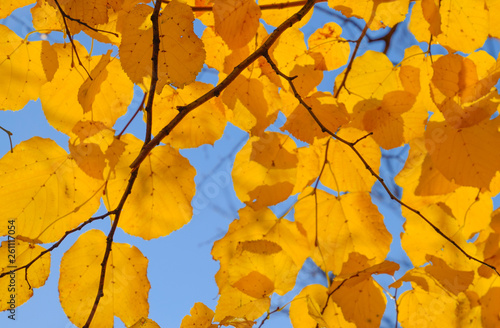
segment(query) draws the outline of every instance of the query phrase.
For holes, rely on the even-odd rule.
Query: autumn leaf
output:
[[[148,157],[147,164],[142,167],[138,174],[135,190],[129,197],[124,207],[128,209],[120,218],[118,226],[128,233],[148,240],[164,236],[180,228],[191,220],[192,214],[191,201],[194,195],[195,189],[194,179],[195,171],[187,159],[180,155],[178,151],[170,146],[166,145],[155,149]],[[115,167],[116,176],[109,180],[106,188],[107,205],[110,209],[117,206],[126,187],[130,176],[130,163],[134,160],[141,149],[142,143],[136,138],[131,135],[125,135],[120,140],[126,144],[123,154]],[[151,196],[144,200],[144,192],[145,192]]]
[[[0,310],[3,311],[22,305],[34,295],[34,288],[39,288],[44,285],[49,275],[51,259],[50,254],[46,254],[39,260],[33,263],[26,275],[24,270],[12,271],[11,270],[26,265],[35,259],[41,252],[46,250],[43,247],[16,239],[9,239],[1,243],[0,252],[1,259],[0,262],[0,274],[7,274],[0,279],[0,302]],[[17,228],[17,220],[12,219],[6,222],[12,227]]]
[[[47,243],[56,241],[63,236],[65,232],[72,229],[89,218],[99,207],[99,192],[103,187],[103,183],[90,177],[80,169],[74,159],[52,140],[35,137],[16,146],[13,153],[7,153],[0,161],[0,178],[2,182],[0,189],[0,205],[3,209],[1,216],[3,222],[16,218],[16,233],[20,238],[37,243]],[[0,229],[0,235],[7,235],[7,225],[2,225]]]
[[[194,32],[192,23],[194,18],[192,11],[187,5],[177,1],[171,1],[162,12],[159,22],[159,31],[168,31],[168,34],[160,33],[160,52],[158,56],[159,66],[158,73],[159,77],[157,90],[159,94],[165,85],[170,83],[177,87],[182,87],[194,81],[196,76],[202,68],[205,57],[205,52],[201,41]],[[145,80],[151,78],[151,59],[152,49],[151,45],[153,32],[150,17],[153,9],[146,5],[140,4],[119,18],[118,27],[122,34],[123,41],[120,45],[119,52],[123,65],[123,69],[134,83],[146,85]],[[188,63],[183,60],[189,58]]]
[[[96,312],[92,327],[107,327],[113,324],[114,316],[118,317],[127,325],[133,325],[141,318],[147,316],[149,310],[148,297],[150,286],[146,273],[148,261],[137,248],[127,244],[113,243],[111,255],[107,265],[107,273],[103,288],[104,296]],[[98,291],[103,253],[106,243],[106,237],[102,231],[92,230],[82,235],[64,255],[61,261],[61,265],[59,283],[60,301],[63,308],[68,317],[74,324],[80,327],[87,321],[88,309],[91,309],[95,299],[95,294],[87,292],[91,290]]]
[[[42,41],[32,42],[22,39],[7,27],[0,24],[0,49],[0,74],[3,77],[0,82],[0,109],[5,110],[18,110],[24,107],[29,100],[35,100],[39,98],[41,86],[45,83],[46,79],[40,60]]]

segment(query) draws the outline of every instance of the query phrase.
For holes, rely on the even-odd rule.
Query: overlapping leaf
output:
[[[164,86],[170,83],[177,87],[181,87],[194,81],[202,67],[205,59],[205,52],[203,44],[193,31],[193,24],[194,16],[189,6],[177,1],[171,1],[162,12],[159,19],[160,41],[160,51],[158,57],[158,79],[157,93],[161,92]],[[151,20],[152,8],[146,5],[140,4],[119,17],[118,29],[122,34],[123,41],[119,47],[119,54],[125,71],[132,81],[137,84],[142,84],[145,88],[149,88],[149,84],[145,83],[151,77],[152,67],[151,62],[153,33]]]
[[[3,223],[10,219],[16,219],[17,228],[15,233],[21,238],[38,243],[54,242],[63,236],[65,232],[72,229],[89,218],[99,207],[100,192],[104,183],[90,177],[80,169],[74,159],[70,156],[52,140],[35,137],[17,145],[12,153],[7,153],[0,161],[0,205],[2,209],[0,217]],[[0,230],[0,235],[7,235],[7,225],[1,225]]]
[[[138,172],[138,176],[135,182],[133,191],[125,204],[118,226],[131,235],[139,236],[147,240],[167,235],[173,231],[178,229],[190,221],[192,214],[191,201],[195,192],[194,176],[196,172],[187,159],[180,155],[178,151],[167,144],[166,146],[157,147],[150,153]],[[110,210],[114,209],[119,203],[128,183],[130,176],[130,165],[142,148],[142,143],[136,138],[131,135],[124,135],[121,139],[126,145],[123,155],[115,167],[116,176],[108,181],[106,192],[106,204]]]
[[[92,322],[92,327],[109,327],[113,325],[114,315],[118,317],[128,326],[135,324],[141,317],[147,317],[149,309],[148,296],[150,285],[146,274],[148,261],[136,247],[127,244],[113,243],[111,252],[106,269],[106,277],[103,288],[103,295]],[[98,290],[101,273],[101,265],[106,244],[106,237],[103,232],[96,230],[91,230],[82,235],[64,255],[61,262],[59,285],[60,301],[63,308],[68,317],[76,326],[81,327],[85,324],[95,299],[96,291]]]
[[[36,100],[40,95],[40,88],[46,82],[46,78],[42,68],[40,57],[42,46],[42,41],[32,42],[22,39],[7,27],[0,24],[0,77],[0,109],[3,110],[18,110],[24,107],[29,100]]]
[[[42,287],[45,283],[49,275],[50,269],[50,253],[43,256],[43,257],[32,264],[26,275],[24,270],[19,270],[6,275],[0,279],[0,311],[4,311],[24,304],[34,293],[34,288]],[[6,241],[2,241],[0,249],[0,274],[6,273],[16,268],[26,265],[36,258],[41,252],[45,250],[43,247],[19,240],[13,239]],[[8,223],[16,220],[3,221],[17,229],[16,223]]]

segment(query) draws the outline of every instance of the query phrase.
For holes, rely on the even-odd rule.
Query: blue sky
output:
[[[181,151],[196,169],[197,193],[192,203],[196,214],[188,225],[168,236],[150,241],[127,235],[119,230],[114,241],[136,245],[149,260],[148,276],[151,284],[149,297],[150,307],[150,317],[162,327],[178,327],[184,315],[188,314],[194,302],[202,302],[215,310],[218,290],[213,278],[219,267],[210,254],[212,243],[224,235],[229,223],[237,217],[237,210],[243,206],[236,197],[229,179],[234,156],[247,140],[247,134],[229,124],[222,139],[211,145]],[[35,290],[33,298],[16,310],[16,324],[7,318],[7,312],[0,313],[0,327],[73,327],[59,304],[57,285],[60,259],[81,233],[69,236],[61,246],[52,253],[51,274],[44,287]],[[38,101],[29,103],[25,109],[17,112],[5,111],[0,113],[0,125],[12,132],[14,145],[35,136],[54,139],[66,150],[68,138],[48,125]],[[399,207],[392,203],[378,183],[373,190],[373,199],[385,217],[386,226],[395,237],[388,260],[397,260],[400,264],[409,263],[400,247],[399,238],[404,220],[401,216]],[[309,262],[299,274],[296,289],[284,297],[273,296],[273,307],[284,304],[300,291],[300,287],[310,283],[323,283],[321,277],[315,274],[314,265]],[[31,31],[29,10],[21,9],[2,22],[23,37]],[[402,58],[402,50],[414,41],[403,26],[394,38],[389,56],[395,63]],[[385,153],[389,155],[400,155],[402,160],[393,162],[394,168],[385,167],[381,172],[385,180],[390,181],[403,165],[408,150],[404,148]],[[312,32],[333,18],[322,10],[316,10],[313,18],[303,30],[307,38]],[[288,316],[284,313],[272,315],[263,327],[291,327]],[[126,116],[120,119],[115,126],[118,131],[122,129],[140,103],[142,96],[138,91]],[[128,131],[142,138],[145,126],[141,118],[136,118]],[[325,73],[325,80],[318,89],[331,91],[336,72]],[[350,24],[344,27],[343,38],[356,39],[360,31]],[[0,154],[10,151],[7,135],[0,131]],[[91,229],[102,229],[106,234],[111,227],[108,219],[91,224]],[[394,327],[394,312],[389,309],[381,326]],[[214,72],[205,69],[198,78],[203,81],[214,83]],[[488,46],[495,57],[498,52],[498,42]],[[381,283],[386,284],[392,282],[386,277],[379,277]],[[48,40],[60,38],[60,33],[52,33]],[[287,206],[278,206],[273,209],[279,214]],[[124,327],[120,320],[115,319],[116,327]],[[379,50],[383,48],[383,44],[370,44]],[[320,8],[327,9],[326,4],[318,4]],[[275,124],[284,123],[282,117]],[[398,277],[409,267],[403,268]]]

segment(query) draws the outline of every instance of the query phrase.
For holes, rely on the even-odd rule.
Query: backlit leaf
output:
[[[191,201],[195,192],[194,176],[196,172],[187,159],[181,156],[171,145],[157,147],[150,153],[139,171],[132,194],[127,198],[118,226],[128,233],[148,240],[168,235],[173,231],[178,229],[190,221],[192,214]],[[125,150],[115,168],[116,177],[108,181],[106,193],[108,199],[106,204],[110,210],[117,206],[126,187],[130,176],[130,170],[129,166],[142,148],[142,143],[131,135],[124,135],[120,140],[126,143]],[[144,195],[149,195],[145,199]]]
[[[0,19],[2,19],[10,15],[15,9],[20,8],[33,3],[36,1],[34,0],[6,0],[5,2],[4,0],[0,6]]]
[[[383,261],[389,249],[391,237],[384,224],[382,218],[376,207],[371,201],[369,194],[364,192],[350,193],[337,197],[320,190],[316,190],[316,195],[310,195],[312,191],[310,188],[304,191],[303,196],[308,195],[295,206],[295,220],[301,224],[307,232],[307,237],[311,245],[317,245],[314,249],[312,259],[325,271],[331,271],[336,275],[341,272],[343,264],[348,261],[350,253],[355,252],[363,254],[369,259],[366,265],[372,265]]]
[[[215,21],[215,30],[224,40],[230,48],[239,48],[245,45],[254,37],[259,25],[259,20],[261,13],[259,6],[255,2],[255,0],[215,0],[214,3],[213,10]]]
[[[183,328],[191,328],[189,327],[196,328],[194,327],[203,328],[214,328],[218,325],[212,324],[212,320],[214,315],[214,312],[204,304],[198,302],[195,303],[190,312],[190,315],[186,315],[183,319],[180,327]]]
[[[40,56],[42,41],[35,42],[23,40],[7,27],[0,24],[0,77],[0,109],[3,110],[18,110],[24,107],[29,100],[36,100],[40,95],[40,88],[45,83],[46,79],[40,60]]]
[[[181,87],[194,81],[202,67],[205,59],[205,52],[203,44],[193,31],[193,24],[194,16],[189,6],[177,1],[170,1],[162,12],[159,19],[160,41],[160,51],[158,57],[158,74],[159,78],[156,92],[160,93],[165,85],[170,83],[177,87]],[[149,84],[145,83],[151,76],[151,64],[153,32],[151,19],[152,7],[140,4],[119,18],[118,28],[122,33],[123,42],[120,44],[119,51],[124,70],[133,82],[149,87]]]
[[[16,232],[20,237],[38,243],[47,243],[57,241],[67,231],[72,229],[89,218],[99,207],[99,190],[103,187],[103,183],[88,176],[80,169],[74,159],[52,140],[35,137],[17,145],[12,153],[7,153],[0,161],[0,193],[1,221],[5,223],[7,219],[16,218],[17,227]],[[1,225],[0,230],[0,235],[7,235],[7,225]]]
[[[49,275],[50,269],[50,253],[45,255],[34,263],[29,269],[26,276],[24,270],[18,270],[7,275],[0,279],[0,311],[4,311],[24,304],[34,293],[34,288],[42,287],[45,283]],[[26,265],[37,257],[41,252],[45,250],[43,247],[19,240],[9,238],[8,241],[2,241],[0,249],[0,273],[9,272],[14,269]],[[16,223],[11,224],[8,222],[17,221],[14,219],[4,221],[6,225],[17,227]]]
[[[108,327],[113,325],[114,315],[118,317],[128,326],[135,324],[141,317],[147,317],[149,309],[148,296],[150,285],[146,273],[148,261],[136,247],[127,244],[113,243],[111,252],[106,269],[106,277],[103,290],[104,294],[100,302],[92,322],[92,327]],[[60,302],[68,318],[78,327],[82,327],[87,320],[89,312],[93,305],[98,288],[101,272],[101,265],[106,245],[106,237],[103,232],[96,230],[91,230],[82,235],[64,255],[61,261],[59,284]]]
[[[236,194],[240,200],[256,209],[266,206],[276,204],[289,197],[293,189],[293,184],[296,178],[297,156],[294,150],[295,144],[293,140],[285,135],[274,132],[266,132],[260,137],[251,137],[247,143],[237,155],[235,161],[232,173]]]

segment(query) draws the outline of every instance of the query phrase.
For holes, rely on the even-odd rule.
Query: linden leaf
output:
[[[402,213],[406,220],[404,227],[405,231],[401,238],[401,242],[403,247],[414,266],[421,266],[428,262],[427,255],[432,255],[445,261],[447,265],[456,270],[467,271],[475,269],[480,265],[472,261],[463,261],[463,254],[453,245],[448,241],[443,238],[428,238],[428,236],[435,235],[435,230],[419,216],[409,210],[403,209]],[[464,250],[469,254],[475,254],[476,250],[475,246],[467,241],[470,237],[463,234],[461,228],[463,223],[456,219],[446,204],[440,203],[432,204],[420,210],[421,214],[428,218],[432,218],[431,222],[447,236],[452,236],[451,239]],[[422,238],[426,239],[426,243],[422,243]]]
[[[42,41],[37,42],[27,41],[20,38],[6,26],[0,24],[0,77],[0,109],[3,110],[18,110],[22,108],[31,100],[36,100],[40,95],[40,89],[46,81],[45,75],[42,69],[42,65],[40,59]]]
[[[247,44],[256,34],[261,14],[260,7],[256,4],[255,0],[214,0],[213,10],[215,22],[215,30],[224,40],[231,49],[239,48]]]
[[[230,325],[236,328],[251,328],[257,322],[248,320],[245,318],[239,318],[230,316],[226,316],[224,319],[219,322],[219,326],[228,326]]]
[[[391,27],[404,20],[409,7],[409,0],[396,1],[376,0],[329,0],[328,5],[332,8],[340,11],[347,17],[355,17],[364,19],[372,30],[377,30],[386,26]]]
[[[99,207],[99,200],[100,196],[98,192],[102,187],[102,183],[86,175],[69,155],[52,140],[35,137],[17,145],[12,153],[7,153],[0,161],[0,206],[2,210],[0,216],[0,221],[5,222],[9,219],[16,218],[17,229],[16,233],[23,238],[39,243],[48,243],[57,241],[67,231],[72,229],[89,218]],[[2,225],[0,229],[0,235],[7,235],[7,225]]]
[[[373,138],[379,145],[385,149],[390,149],[401,146],[405,141],[405,130],[406,124],[403,114],[409,111],[415,103],[415,96],[409,92],[405,91],[390,91],[384,95],[382,100],[372,99],[358,102],[354,108],[354,113],[355,119],[354,126],[360,125],[363,130],[373,133]],[[424,120],[422,119],[419,123],[421,124]],[[359,120],[359,123],[355,122]]]
[[[391,91],[400,89],[400,82],[397,74],[394,74],[396,70],[387,56],[382,53],[369,50],[361,56],[357,57],[353,60],[352,68],[349,73],[343,87],[338,95],[338,100],[345,104],[348,112],[352,112],[355,105],[360,101],[372,98],[382,100],[385,94]],[[335,95],[340,86],[344,78],[345,72],[337,76],[335,83]]]
[[[293,185],[296,178],[297,156],[295,152],[295,144],[293,140],[287,136],[276,132],[266,132],[260,137],[251,137],[246,144],[236,156],[232,174],[236,194],[240,200],[256,209],[261,208],[265,206],[274,205],[288,198],[293,190]]]
[[[92,322],[97,327],[109,327],[113,325],[115,315],[119,317],[125,325],[129,326],[134,324],[143,317],[147,317],[149,309],[148,294],[150,287],[146,272],[148,263],[148,259],[134,246],[118,243],[112,243],[112,254],[108,259],[102,297]],[[94,303],[99,284],[101,273],[101,265],[106,247],[106,237],[102,231],[96,230],[90,230],[80,236],[70,249],[62,257],[60,268],[59,289],[59,296],[61,305],[69,319],[78,327],[82,327],[88,319],[88,312],[81,309],[91,309]]]
[[[60,5],[66,14],[74,19],[84,22],[90,25],[95,25],[105,23],[108,21],[107,10],[107,2],[96,0],[78,1],[80,0],[58,0],[59,5]],[[53,7],[58,7],[54,2]]]
[[[209,144],[213,145],[215,141],[221,138],[227,122],[225,116],[225,110],[219,99],[216,98],[208,101],[189,113],[172,131],[163,141],[176,148],[195,148],[205,144]],[[179,112],[178,107],[185,105],[197,99],[212,89],[211,85],[196,81],[188,85],[182,89],[175,89],[169,86],[165,87],[162,92],[155,100],[153,107],[153,117],[152,132],[154,136],[175,117]]]
[[[335,99],[330,93],[322,92],[316,92],[308,97],[304,98],[304,102],[312,108],[312,112],[323,125],[334,134],[342,125],[349,123],[349,116],[344,106]],[[320,138],[329,136],[329,134],[322,131],[322,129],[305,107],[299,104],[292,113],[288,115],[287,120],[281,129],[289,131],[295,137],[310,144],[314,143],[314,138]],[[309,128],[304,129],[304,125]]]
[[[35,0],[4,0],[6,1],[2,1],[2,3],[0,6],[0,19],[6,18],[8,16],[16,9],[29,5],[37,1]]]
[[[251,296],[230,285],[225,285],[219,292],[220,296],[216,308],[214,318],[213,320],[222,324],[235,326],[235,323],[242,327],[247,327],[254,320],[258,318],[268,310],[270,306],[270,297],[256,298]]]
[[[31,265],[25,276],[25,270],[20,270],[9,274],[0,279],[0,311],[4,311],[24,304],[28,299],[32,297],[34,292],[33,288],[38,288],[44,285],[50,273],[50,262],[51,258],[50,253],[45,255]],[[9,237],[8,241],[2,241],[0,249],[0,274],[8,272],[18,267],[25,266],[37,257],[41,252],[45,250],[43,247]],[[8,222],[17,221],[12,219],[8,221],[4,221],[6,226]],[[15,222],[13,226],[17,227]]]
[[[193,22],[194,18],[191,8],[186,4],[176,1],[170,1],[161,14],[159,19],[160,41],[160,50],[158,56],[158,75],[157,92],[160,93],[165,85],[170,83],[177,87],[182,87],[194,81],[197,74],[201,71],[205,58],[205,52],[203,44],[193,31]],[[122,42],[119,47],[119,53],[125,71],[132,81],[137,84],[149,85],[145,83],[151,76],[152,39],[153,35],[151,17],[152,9],[149,5],[140,4],[119,17],[118,28],[122,33]]]
[[[168,145],[156,147],[142,164],[135,182],[133,191],[126,201],[118,226],[131,235],[138,236],[147,240],[167,235],[185,225],[192,218],[192,210],[191,201],[195,192],[194,176],[196,172],[187,159],[180,155],[178,151]],[[108,181],[106,193],[108,198],[107,207],[111,209],[116,208],[126,188],[130,175],[130,165],[142,148],[142,142],[131,135],[124,135],[120,140],[126,144],[124,153],[115,167],[116,177]],[[145,199],[144,195],[149,195]]]
[[[88,60],[85,64],[87,68],[96,79],[91,80],[83,69],[79,66],[72,66],[73,51],[71,46],[56,44],[50,47],[43,47],[42,62],[46,71],[54,77],[42,87],[41,96],[42,108],[47,119],[53,127],[68,135],[72,135],[74,126],[80,121],[100,121],[109,128],[113,127],[117,119],[127,112],[127,107],[132,100],[133,94],[133,85],[122,69],[120,61],[116,58],[106,58],[110,55],[96,56],[88,56],[85,48],[75,41],[76,50],[81,57]]]
[[[154,321],[152,319],[146,318],[142,317],[144,318],[139,319],[135,324],[129,327],[130,328],[160,328],[160,326]]]
[[[344,264],[349,258],[349,254],[353,252],[364,254],[369,260],[366,265],[371,265],[382,262],[385,258],[389,250],[391,238],[390,233],[386,230],[382,217],[377,208],[371,201],[369,194],[365,192],[350,193],[337,197],[320,190],[316,190],[316,197],[309,196],[301,200],[295,207],[295,220],[300,223],[307,232],[307,237],[311,245],[317,244],[313,251],[312,259],[326,272],[331,271],[336,275],[340,273]],[[308,187],[301,196],[311,195],[312,189]]]
[[[496,151],[500,146],[500,134],[498,124],[499,121],[496,119],[491,121],[487,121],[473,126],[457,129],[451,126],[446,122],[429,122],[425,134],[427,149],[435,166],[447,179],[461,185],[482,188],[488,188],[492,179],[496,172],[500,170],[500,153]]]
[[[294,6],[285,6],[291,2],[288,0],[259,0],[258,2],[260,6],[275,6],[275,8],[269,8],[269,7],[262,11],[262,19],[269,25],[276,27],[283,23],[284,21],[297,12],[297,8]],[[314,11],[314,6],[300,21],[294,24],[295,27],[302,27],[307,24],[311,17]],[[282,7],[279,5],[286,5]]]
[[[100,90],[101,84],[106,80],[108,72],[105,69],[110,61],[111,49],[106,54],[102,56],[97,64],[94,68],[90,73],[92,80],[89,76],[84,83],[80,86],[78,94],[78,99],[82,107],[84,112],[90,111],[95,100],[95,96]]]
[[[269,296],[272,291],[282,295],[293,288],[298,271],[309,254],[309,248],[304,234],[295,223],[284,219],[278,220],[274,214],[266,207],[256,212],[247,206],[239,211],[240,219],[232,222],[226,235],[221,239],[215,242],[212,251],[213,258],[220,261],[221,268],[216,276],[216,281],[221,291],[227,284],[235,287],[244,293],[257,299]]]
[[[113,170],[125,148],[125,144],[114,136],[114,130],[108,128],[100,122],[79,121],[73,129],[74,136],[69,141],[69,149],[73,158],[82,170],[90,176],[97,179],[104,179]]]
[[[488,37],[488,13],[483,0],[441,0],[439,3],[439,12],[441,19],[441,32],[437,37],[437,42],[447,48],[466,53],[470,53],[481,47]]]
[[[190,312],[190,315],[186,315],[183,319],[180,328],[191,328],[189,327],[196,328],[216,328],[217,326],[216,324],[212,324],[212,320],[215,313],[203,303],[198,302],[195,303]]]
[[[327,287],[316,284],[312,284],[303,288],[290,304],[290,319],[294,328],[310,328],[321,327],[332,328],[341,327],[352,328],[357,327],[352,323],[347,321],[338,305],[335,302],[329,301],[326,307],[325,306],[328,300]]]
[[[327,157],[327,166],[319,180],[326,186],[334,190],[341,192],[347,191],[351,192],[360,191],[370,191],[376,179],[366,168],[363,163],[351,148],[337,140],[332,140],[329,145]],[[346,140],[352,142],[364,137],[355,147],[372,169],[377,173],[380,166],[381,153],[380,148],[374,141],[371,136],[366,137],[366,133],[353,128],[345,128],[340,130],[337,135]]]
[[[308,42],[309,48],[309,54],[315,59],[315,68],[319,70],[334,70],[346,64],[349,58],[350,48],[346,40],[340,37],[342,30],[340,26],[335,23],[331,22],[326,24],[321,28],[317,29],[309,38]]]
[[[232,123],[246,131],[250,131],[251,135],[261,135],[268,126],[275,121],[278,114],[280,100],[277,87],[271,88],[267,87],[270,83],[266,77],[262,76],[258,79],[253,78],[249,78],[239,75],[223,92],[221,98],[225,105],[232,110],[232,119],[228,111],[229,118]]]
[[[384,293],[384,289],[369,275],[363,275],[359,277],[354,277],[345,281],[334,281],[330,287],[328,293],[331,294],[331,301],[335,302],[341,309],[344,316],[347,321],[354,323],[356,327],[380,327],[382,317],[386,308],[387,299]]]

